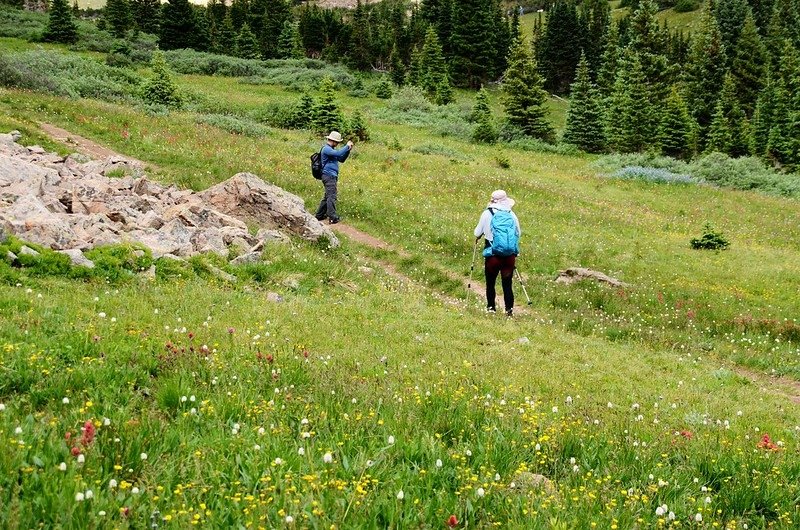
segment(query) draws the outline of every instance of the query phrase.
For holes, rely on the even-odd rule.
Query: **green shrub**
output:
[[[146,270],[154,263],[150,250],[140,244],[120,244],[99,247],[85,251],[84,255],[94,263],[95,267],[92,271],[93,275],[113,281],[116,281]]]
[[[701,250],[726,250],[729,246],[729,242],[723,234],[714,230],[710,223],[706,223],[703,228],[703,232],[700,238],[692,238],[690,241],[691,248]]]
[[[387,78],[383,78],[376,87],[375,92],[376,97],[383,99],[390,99],[393,94],[392,84]]]
[[[213,126],[231,133],[256,138],[261,138],[269,136],[272,134],[271,128],[246,118],[236,116],[221,114],[200,114],[195,119],[196,122]]]
[[[503,169],[510,169],[511,165],[510,161],[508,157],[504,155],[498,155],[495,157],[495,161],[500,168]]]
[[[142,97],[146,102],[155,104],[164,105],[168,107],[181,107],[183,102],[177,85],[173,79],[165,61],[164,54],[160,52],[156,52],[153,56],[152,64],[153,76],[145,82],[142,88]]]
[[[346,130],[347,136],[363,141],[368,141],[370,137],[364,118],[360,111],[356,110],[348,122]]]
[[[742,190],[756,190],[768,194],[789,197],[800,197],[800,175],[778,173],[771,169],[764,166],[760,160],[752,157],[733,158],[721,153],[712,153],[695,161],[690,164],[690,172],[694,177],[721,187]]]
[[[684,13],[694,11],[699,8],[699,2],[696,0],[678,0],[674,7],[674,11],[678,13]]]

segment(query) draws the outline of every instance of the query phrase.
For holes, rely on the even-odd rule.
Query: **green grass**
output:
[[[142,527],[156,521],[160,526],[347,528],[442,528],[453,514],[463,527],[544,528],[764,527],[793,528],[798,520],[800,413],[787,396],[794,391],[759,375],[754,383],[740,368],[800,379],[800,336],[797,325],[800,251],[799,203],[756,193],[611,180],[598,175],[591,158],[478,145],[377,118],[386,101],[339,96],[344,109],[364,111],[372,136],[341,169],[340,209],[348,222],[408,253],[370,251],[350,241],[332,252],[301,243],[268,248],[265,264],[228,270],[240,278],[228,285],[210,276],[205,256],[183,266],[159,262],[155,281],[132,274],[139,266],[123,248],[96,251],[108,274],[67,280],[50,261],[19,269],[0,263],[0,436],[8,446],[0,455],[0,527]],[[34,122],[49,122],[160,167],[154,178],[201,190],[240,171],[251,171],[315,203],[321,187],[308,173],[307,158],[321,141],[306,131],[273,130],[261,137],[230,133],[232,122],[198,123],[197,110],[248,117],[270,103],[290,103],[298,94],[274,86],[241,84],[236,79],[177,76],[207,107],[162,115],[104,102],[0,89],[0,127],[22,129],[27,143],[44,143]],[[469,276],[473,226],[493,189],[507,189],[524,228],[519,265],[533,303],[515,320],[484,315],[474,295],[465,305],[463,286],[452,278]],[[624,290],[552,283],[556,270],[573,264],[597,268],[631,284]],[[732,242],[726,252],[698,252],[688,246],[707,220]],[[552,489],[519,490],[527,471],[547,476]],[[385,261],[415,280],[403,283],[383,270]],[[78,441],[88,420],[98,432],[91,441]],[[766,433],[780,447],[772,451],[761,441]],[[283,303],[268,302],[267,292],[282,294]],[[441,292],[462,300],[456,305],[438,298]],[[655,513],[665,503],[676,520]],[[468,107],[472,98],[461,92],[459,104]],[[498,167],[497,157],[508,158],[509,169]]]

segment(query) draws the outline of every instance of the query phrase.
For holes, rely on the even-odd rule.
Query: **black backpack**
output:
[[[312,176],[316,179],[321,180],[322,176],[323,165],[322,158],[322,148],[320,151],[311,155],[310,159],[311,163],[311,170]]]

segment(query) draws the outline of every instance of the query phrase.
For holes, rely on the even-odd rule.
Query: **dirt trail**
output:
[[[795,380],[785,376],[772,376],[745,368],[737,365],[733,365],[732,370],[736,373],[746,378],[759,387],[760,390],[779,396],[783,397],[796,404],[800,404],[800,381]]]
[[[81,136],[47,123],[39,122],[40,129],[54,140],[74,148],[78,152],[96,159],[101,159],[111,157],[116,157],[120,158],[155,169],[158,167],[153,164],[144,162],[128,156],[123,155]]]

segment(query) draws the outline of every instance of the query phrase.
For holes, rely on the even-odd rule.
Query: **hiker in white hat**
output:
[[[497,190],[492,193],[490,201],[482,214],[474,232],[477,244],[481,237],[485,239],[483,254],[485,261],[487,311],[495,313],[496,296],[495,285],[498,274],[500,274],[506,314],[511,317],[513,313],[514,297],[512,286],[513,276],[516,263],[516,257],[519,253],[519,239],[521,232],[519,221],[512,209],[515,203],[504,190]]]
[[[317,210],[315,215],[317,219],[321,221],[328,218],[330,224],[335,224],[339,222],[340,218],[337,214],[336,208],[337,196],[337,190],[339,170],[339,163],[343,163],[348,157],[354,145],[352,141],[348,141],[345,147],[337,150],[338,145],[343,141],[342,135],[337,131],[331,131],[326,138],[326,142],[321,150],[322,180],[325,192]]]

